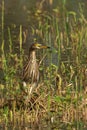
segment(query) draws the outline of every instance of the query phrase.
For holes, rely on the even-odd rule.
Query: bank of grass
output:
[[[87,119],[87,42],[87,22],[84,16],[81,11],[81,13],[78,19],[76,12],[68,12],[65,10],[61,14],[63,20],[59,19],[59,10],[55,8],[50,16],[47,12],[36,12],[33,19],[31,15],[31,20],[34,19],[37,21],[37,29],[32,28],[31,33],[38,35],[38,39],[41,38],[42,42],[52,47],[51,52],[48,52],[46,58],[49,59],[49,63],[46,67],[41,65],[43,67],[39,68],[44,71],[44,78],[40,82],[37,88],[33,94],[29,102],[26,102],[27,95],[22,92],[21,85],[21,72],[23,65],[24,53],[22,35],[23,37],[23,29],[21,24],[19,30],[19,39],[18,52],[20,53],[15,53],[14,48],[15,46],[12,37],[11,29],[12,28],[8,27],[8,37],[9,45],[7,53],[5,51],[5,42],[6,44],[4,33],[4,4],[3,2],[2,13],[2,35],[1,58],[1,77],[0,90],[0,123],[5,122],[6,124],[11,123],[23,124],[29,122],[41,122],[44,120],[48,122],[54,123],[56,125],[61,122],[62,123],[72,125],[76,124],[78,128],[81,126],[86,125]],[[45,53],[43,50],[43,55]],[[53,62],[56,61],[56,64]],[[43,65],[45,64],[43,61]]]

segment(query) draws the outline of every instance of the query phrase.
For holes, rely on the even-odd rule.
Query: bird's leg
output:
[[[31,97],[32,91],[31,85],[28,83],[26,87],[27,87],[27,91],[26,89],[27,92],[26,99],[26,103],[27,105]]]
[[[36,87],[38,86],[36,82],[34,83],[32,83],[29,90],[29,95],[31,95]]]
[[[32,93],[34,88],[32,87],[31,86],[28,92],[29,97]]]

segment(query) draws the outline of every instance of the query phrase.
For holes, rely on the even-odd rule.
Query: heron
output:
[[[37,43],[34,43],[30,46],[29,50],[29,54],[28,59],[24,67],[23,68],[23,86],[27,86],[27,83],[29,83],[28,88],[28,95],[31,95],[36,87],[38,86],[39,78],[40,77],[39,70],[39,65],[37,61],[36,54],[36,50],[39,49],[44,49],[51,48],[45,45],[40,44],[36,42]]]

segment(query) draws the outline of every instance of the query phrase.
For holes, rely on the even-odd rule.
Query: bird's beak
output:
[[[45,46],[43,46],[42,44],[40,48],[43,49],[51,48],[48,46],[43,45]]]

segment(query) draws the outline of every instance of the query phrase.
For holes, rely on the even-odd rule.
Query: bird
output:
[[[26,87],[27,86],[28,88],[28,95],[30,96],[33,92],[34,90],[38,85],[40,75],[39,72],[39,65],[37,61],[36,54],[36,50],[39,49],[37,50],[42,49],[46,49],[51,47],[44,45],[40,44],[37,42],[36,42],[32,44],[31,45],[29,49],[29,52],[28,59],[26,63],[23,68],[23,77],[22,75],[23,79],[22,77],[23,82],[23,86]],[[28,87],[27,85],[28,84]]]

